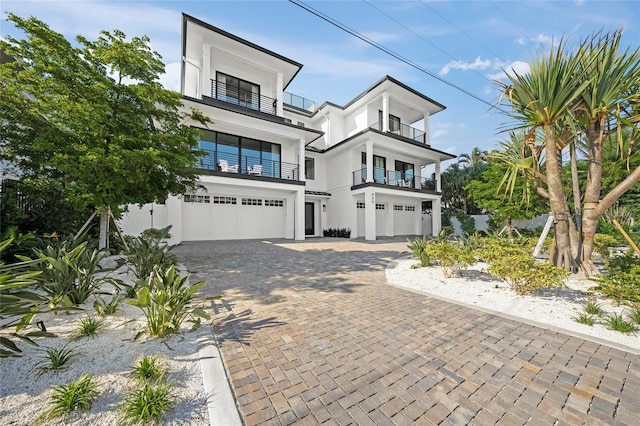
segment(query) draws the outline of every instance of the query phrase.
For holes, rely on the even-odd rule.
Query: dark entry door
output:
[[[314,228],[314,203],[306,202],[305,205],[305,235],[315,235]]]

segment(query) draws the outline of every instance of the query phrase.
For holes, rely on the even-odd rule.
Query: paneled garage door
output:
[[[416,235],[416,207],[412,205],[393,204],[394,224],[394,235]]]
[[[188,194],[184,196],[183,209],[183,241],[240,239],[285,238],[285,200],[272,198],[258,197]]]

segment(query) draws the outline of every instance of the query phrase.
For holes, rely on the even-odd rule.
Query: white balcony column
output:
[[[276,88],[276,115],[282,118],[283,114],[283,73],[277,73]]]
[[[211,96],[212,92],[211,87],[211,61],[210,57],[211,51],[211,45],[207,44],[203,44],[203,53],[200,73],[202,80],[198,87],[197,98],[202,99],[203,95],[207,96]]]
[[[425,113],[424,115],[423,124],[424,125],[423,129],[425,133],[425,143],[429,145],[430,145],[430,129],[429,131],[430,125],[430,117],[429,113]]]
[[[374,171],[373,162],[373,143],[371,142],[366,142],[366,182],[374,182],[373,169]]]
[[[369,187],[365,191],[365,240],[376,240],[376,195],[373,188]]]
[[[441,223],[441,198],[436,199],[432,200],[432,234],[434,237],[439,235],[442,228]]]
[[[437,192],[441,192],[441,163],[438,159],[435,163],[435,170],[436,188],[435,188]]]
[[[389,130],[389,97],[388,93],[383,93],[382,96],[382,131],[384,132],[388,132]]]
[[[299,162],[299,181],[306,181],[305,158],[305,140],[301,138],[299,141],[298,151],[299,155],[298,154]]]
[[[295,193],[295,210],[294,214],[295,222],[295,234],[294,236],[295,240],[305,240],[305,193],[304,186],[300,186]]]

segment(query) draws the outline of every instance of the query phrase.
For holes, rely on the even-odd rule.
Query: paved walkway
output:
[[[242,418],[246,424],[332,424],[345,425],[476,424],[535,425],[620,424],[637,425],[640,421],[640,358],[636,355],[567,335],[385,285],[384,270],[388,263],[406,249],[406,242],[363,243],[344,240],[319,240],[301,243],[282,241],[255,241],[184,243],[177,252],[197,279],[207,280],[210,294],[224,294],[224,299],[212,302],[216,313],[216,335]]]

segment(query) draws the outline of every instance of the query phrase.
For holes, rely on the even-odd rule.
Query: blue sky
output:
[[[64,1],[3,0],[0,6],[3,17],[7,11],[23,16],[35,15],[69,38],[79,34],[95,39],[100,30],[120,29],[130,36],[148,35],[167,65],[167,74],[161,79],[168,88],[179,90],[181,12],[186,13],[299,62],[305,66],[286,90],[321,103],[327,101],[343,105],[385,75],[390,75],[448,107],[431,118],[432,146],[457,155],[470,152],[474,146],[489,150],[495,148],[504,135],[497,133],[509,119],[483,103],[388,55],[287,1]],[[624,45],[636,48],[640,42],[640,7],[637,1],[496,1],[305,1],[305,3],[438,76],[493,104],[500,96],[493,80],[504,78],[503,69],[526,71],[528,62],[535,53],[548,49],[552,41],[569,36],[569,44],[576,44],[594,31],[624,28]],[[3,20],[0,34],[20,35]]]

